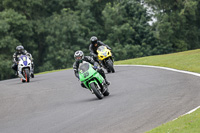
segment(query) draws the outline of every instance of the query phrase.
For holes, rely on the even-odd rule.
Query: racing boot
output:
[[[110,83],[105,77],[105,81],[106,85],[110,85]]]
[[[18,76],[18,71],[17,72],[16,70],[15,75]]]
[[[32,67],[31,74],[31,78],[34,78],[34,65],[32,61]]]
[[[31,78],[34,78],[34,71],[32,69],[31,74]]]
[[[34,74],[32,72],[31,74],[31,78],[34,78]]]

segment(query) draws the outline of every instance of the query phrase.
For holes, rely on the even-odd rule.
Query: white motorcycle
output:
[[[30,77],[34,78],[32,77],[34,77],[32,65],[32,61],[30,60],[28,56],[24,55],[23,55],[21,56],[20,56],[18,64],[18,75],[21,79],[22,82],[28,82],[30,81]]]

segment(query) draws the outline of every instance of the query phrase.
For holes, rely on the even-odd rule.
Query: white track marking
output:
[[[156,66],[142,65],[114,65],[117,66],[133,66],[146,67],[156,68],[168,70],[178,72],[189,74],[194,75],[200,77],[200,74],[198,73],[192,72],[181,70],[174,69],[172,68],[164,67]]]

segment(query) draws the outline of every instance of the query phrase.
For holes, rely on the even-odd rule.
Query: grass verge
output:
[[[132,59],[121,61],[117,61],[116,60],[115,65],[127,64],[138,65],[144,65],[159,66],[172,68],[180,70],[190,71],[193,72],[200,73],[200,49],[196,49],[198,50],[193,50],[189,51],[176,53],[163,55],[151,56],[140,58]],[[177,119],[173,121],[163,124],[160,126],[152,130],[147,132],[148,133],[200,133],[200,109],[199,109],[194,112],[193,113],[182,116],[181,116]]]
[[[200,131],[200,109],[199,109],[194,112],[190,114],[184,115],[186,116],[182,116],[175,120],[162,125],[152,130],[147,132],[148,133],[199,133]]]
[[[68,68],[66,69],[61,69],[57,70],[47,71],[34,74],[36,75],[45,74],[55,72],[66,70],[70,69],[72,68]]]
[[[151,56],[139,58],[132,59],[120,61],[116,61],[115,64],[115,65],[124,64],[141,65],[146,65],[159,66],[173,68],[181,70],[183,70],[200,73],[200,49],[196,49],[198,50],[193,50],[189,51],[176,53],[170,54],[161,55]]]

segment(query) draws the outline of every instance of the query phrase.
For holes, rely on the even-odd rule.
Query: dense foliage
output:
[[[198,0],[150,0],[146,0],[144,1],[151,6],[153,8],[158,20],[155,25],[155,26],[157,37],[160,41],[160,43],[167,46],[169,50],[165,52],[177,52],[192,49],[200,48],[200,1]]]
[[[0,5],[0,80],[14,77],[14,72],[11,68],[12,62],[12,56],[17,45],[23,45],[27,51],[33,55],[35,66],[35,71],[40,72],[50,70],[72,67],[74,59],[73,55],[76,50],[83,50],[85,55],[89,55],[88,47],[90,43],[89,40],[91,36],[95,35],[102,41],[111,47],[115,57],[115,60],[119,60],[144,56],[182,51],[191,49],[200,48],[200,3],[196,0],[167,0],[105,0],[48,0],[19,0],[15,1],[11,0],[1,0]],[[153,25],[148,24],[152,18],[151,14],[146,11],[150,6],[157,20]],[[148,8],[144,6],[148,4]]]

